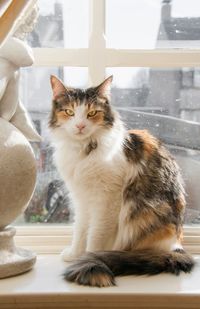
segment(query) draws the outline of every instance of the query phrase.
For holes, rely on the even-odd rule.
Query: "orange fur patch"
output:
[[[180,215],[184,213],[185,205],[185,200],[184,196],[180,196],[176,204],[176,208],[178,211]],[[178,242],[181,244],[183,240],[183,230],[181,225],[177,228],[177,232]]]
[[[93,286],[104,287],[113,286],[113,282],[108,274],[103,273],[100,273],[96,274],[92,274],[90,277],[90,285]]]
[[[171,213],[171,207],[167,203],[163,203],[163,204],[159,206],[159,208],[152,209],[146,210],[148,209],[144,209],[144,210],[139,212],[138,216],[136,215],[135,217],[131,216],[131,212],[127,217],[127,222],[128,220],[130,222],[126,224],[134,224],[134,230],[138,228],[139,229],[144,231],[148,231],[148,228],[151,226],[155,226],[159,224],[160,220],[159,216],[166,216]],[[130,220],[131,217],[131,222]]]
[[[97,114],[93,117],[91,117],[88,119],[94,123],[99,124],[104,122],[104,113],[102,112],[97,112]]]
[[[183,230],[181,226],[178,228],[177,235],[177,237],[178,243],[182,244],[183,242]]]
[[[185,200],[184,196],[180,196],[176,204],[176,209],[177,209],[179,213],[183,213],[183,212],[185,208]]]
[[[165,240],[170,239],[177,236],[176,226],[173,224],[168,224],[168,225],[163,227],[148,235],[142,240],[137,244],[136,249],[143,249],[156,247],[159,243]]]
[[[137,248],[141,244],[152,235],[153,235],[151,231],[151,227],[157,227],[158,232],[159,231],[166,228],[165,227],[161,220],[162,220],[162,217],[166,217],[171,214],[172,210],[168,203],[164,203],[158,207],[140,210],[137,214],[132,213],[132,208],[126,209],[126,214],[123,224],[125,225],[124,229],[122,233],[126,232],[126,240],[123,242],[127,244],[123,248],[123,250],[129,250]],[[147,240],[147,244],[151,246],[151,240],[148,244]],[[162,239],[163,235],[162,233],[161,237]],[[146,241],[145,244],[146,247]]]
[[[150,157],[156,148],[157,150],[159,145],[158,142],[159,141],[146,130],[130,130],[129,133],[132,133],[138,135],[140,137],[144,144],[143,146],[144,148],[144,155],[146,159]]]
[[[72,118],[70,116],[65,113],[65,111],[58,111],[56,112],[57,122],[59,124],[61,124],[65,122],[70,118]]]

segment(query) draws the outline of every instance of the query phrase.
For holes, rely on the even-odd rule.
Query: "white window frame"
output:
[[[84,67],[88,67],[89,78],[88,85],[100,83],[104,79],[106,67],[142,67],[165,68],[196,67],[200,66],[200,50],[196,49],[164,49],[148,50],[114,49],[106,48],[105,31],[105,0],[90,0],[90,31],[89,44],[88,48],[73,49],[59,48],[33,48],[35,59],[34,66],[61,66]],[[65,246],[70,244],[72,237],[72,226],[59,226],[55,225],[39,226],[28,226],[17,227],[17,232],[16,243],[21,246],[29,248],[39,253],[59,253]],[[184,246],[192,253],[200,253],[200,227],[194,227],[184,226]]]

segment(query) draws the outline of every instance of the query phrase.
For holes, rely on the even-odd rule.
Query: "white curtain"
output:
[[[25,17],[29,14],[35,4],[36,4],[37,0],[0,0],[0,47],[7,37],[8,37],[14,33],[22,22]]]

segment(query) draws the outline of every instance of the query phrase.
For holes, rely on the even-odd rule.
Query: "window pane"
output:
[[[124,120],[129,128],[147,129],[155,135],[165,142],[175,156],[182,170],[182,173],[186,184],[187,200],[188,205],[185,220],[186,223],[200,223],[200,206],[199,202],[200,198],[199,188],[200,178],[200,84],[199,74],[200,76],[200,68],[162,69],[140,68],[107,68],[107,76],[113,74],[114,78],[112,92],[112,102],[119,110]]]
[[[69,206],[69,202],[68,193],[63,182],[60,178],[54,164],[52,156],[53,152],[49,139],[48,126],[48,122],[51,106],[51,92],[49,78],[51,74],[53,74],[64,80],[67,85],[79,87],[86,87],[88,78],[88,68],[71,68],[66,67],[62,68],[53,67],[49,68],[40,67],[36,68],[32,67],[33,68],[26,68],[21,70],[21,98],[29,113],[38,131],[44,139],[41,143],[31,143],[36,156],[38,173],[37,174],[37,180],[36,189],[27,209],[26,210],[24,215],[17,219],[16,224],[31,223],[58,223],[71,222],[73,218],[73,214]]]
[[[200,0],[153,0],[149,1],[143,0],[106,0],[106,29],[107,47],[112,48],[137,49],[171,48],[191,48],[200,47]]]
[[[32,33],[29,34],[28,39],[29,44],[33,47],[52,47],[57,48],[61,47],[72,48],[83,48],[88,47],[89,11],[89,0],[38,0],[39,16],[35,28]]]

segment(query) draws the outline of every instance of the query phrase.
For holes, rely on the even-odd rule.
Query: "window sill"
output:
[[[61,276],[66,264],[60,261],[59,255],[39,255],[37,262],[33,270],[22,275],[11,278],[0,280],[0,309],[19,308],[85,308],[129,308],[133,307],[138,308],[200,308],[200,289],[199,285],[200,269],[200,256],[196,256],[198,264],[191,274],[182,274],[177,277],[169,274],[165,274],[149,277],[122,277],[117,279],[117,287],[103,288],[92,288],[79,286],[64,281]]]
[[[71,245],[72,235],[72,225],[63,226],[49,225],[43,226],[34,225],[30,226],[16,226],[17,233],[15,238],[15,242],[17,246],[22,247],[26,249],[29,249],[39,254],[58,254],[67,246]],[[184,234],[183,245],[185,250],[191,253],[200,255],[200,227],[190,227],[184,226]]]

